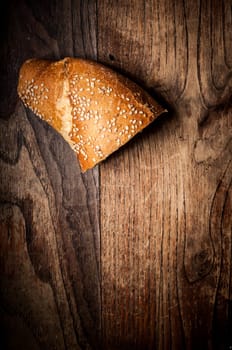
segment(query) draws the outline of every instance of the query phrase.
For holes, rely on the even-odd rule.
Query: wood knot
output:
[[[185,258],[185,270],[186,276],[189,282],[190,283],[194,283],[201,279],[209,274],[213,267],[214,259],[214,251],[212,246],[208,247],[210,248],[202,249],[196,253],[189,256]]]
[[[207,250],[203,250],[193,256],[194,262],[193,260],[193,264],[195,268],[196,273],[200,278],[208,274],[210,271],[212,267],[212,259],[211,255]]]

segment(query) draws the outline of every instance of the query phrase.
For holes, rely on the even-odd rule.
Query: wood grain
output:
[[[15,1],[11,0],[0,13],[1,61],[0,148],[0,347],[4,349],[67,349],[192,349],[227,350],[232,347],[232,279],[232,231],[231,175],[232,171],[232,110],[231,105],[232,79],[232,0],[146,0],[117,1],[109,0]],[[22,105],[16,94],[18,71],[23,61],[29,57],[60,58],[65,56],[75,56],[95,59],[110,66],[136,81],[168,108],[169,112],[161,117],[97,168],[82,175],[72,150],[61,136]]]
[[[16,1],[10,3],[6,22],[8,26],[1,57],[4,67],[4,88],[2,92],[0,131],[0,194],[1,212],[0,219],[1,295],[0,302],[2,314],[1,321],[3,342],[6,349],[18,349],[20,344],[22,349],[89,349],[98,344],[100,328],[100,256],[99,217],[99,187],[98,168],[82,176],[75,156],[66,142],[49,126],[23,107],[16,96],[17,78],[20,65],[26,58],[33,57],[57,58],[69,55],[78,55],[84,57],[96,58],[96,10],[94,2],[52,2]]]
[[[100,1],[98,40],[99,59],[128,74],[166,101],[170,111],[169,115],[164,115],[128,146],[113,156],[101,166],[101,258],[102,280],[102,318],[103,334],[106,348],[133,349],[221,349],[232,347],[230,332],[232,326],[231,319],[231,155],[232,146],[231,74],[231,3],[227,1],[139,1],[128,2]]]

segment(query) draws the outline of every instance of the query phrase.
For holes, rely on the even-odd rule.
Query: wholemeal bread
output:
[[[111,154],[149,124],[165,110],[141,88],[136,84],[123,76],[100,64],[89,60],[68,58],[55,62],[36,59],[27,60],[22,66],[20,70],[18,86],[18,93],[24,104],[40,117],[45,120],[64,136],[76,153],[83,172],[91,168]]]

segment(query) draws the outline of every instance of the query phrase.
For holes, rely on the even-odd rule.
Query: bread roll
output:
[[[21,66],[18,85],[18,93],[24,104],[40,117],[45,120],[63,135],[76,153],[83,172],[91,168],[111,154],[149,124],[165,110],[141,88],[136,84],[123,76],[100,64],[89,60],[68,58],[55,62],[37,59],[29,59]]]

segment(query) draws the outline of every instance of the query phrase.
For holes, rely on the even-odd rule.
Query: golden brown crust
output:
[[[66,58],[60,61],[54,62],[34,59],[26,61],[21,68],[18,87],[18,92],[25,105],[32,109],[35,113],[48,122],[65,137],[76,153],[83,172],[91,168],[104,159],[128,141],[165,110],[142,89],[136,84],[121,75],[98,63],[82,59]]]

